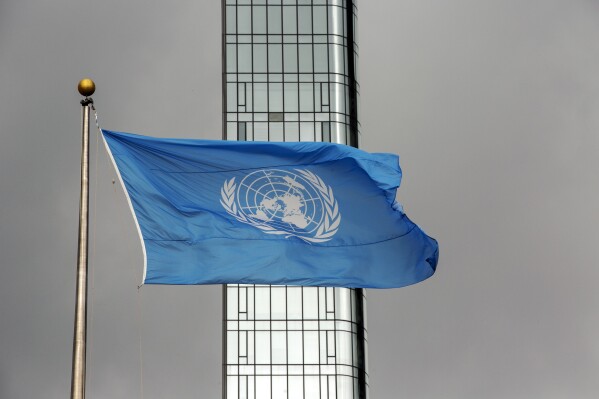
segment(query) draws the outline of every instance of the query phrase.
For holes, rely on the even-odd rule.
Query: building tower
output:
[[[356,37],[356,2],[351,0],[222,0],[223,36],[223,130],[225,140],[286,141],[328,141],[357,146],[359,129],[357,114],[358,85],[356,79],[357,50]],[[367,399],[365,300],[362,289],[245,285],[226,285],[223,294],[223,398],[231,399]]]

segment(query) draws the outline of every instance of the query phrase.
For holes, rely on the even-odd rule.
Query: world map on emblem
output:
[[[332,189],[323,182],[318,176],[311,172],[299,169],[293,171],[276,169],[263,169],[249,173],[238,183],[233,179],[226,181],[221,192],[221,203],[227,212],[243,223],[250,224],[268,234],[283,234],[289,237],[294,236],[309,242],[321,242],[328,241],[337,231],[341,217]]]

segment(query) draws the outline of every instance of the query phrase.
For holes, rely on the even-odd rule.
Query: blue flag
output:
[[[177,139],[161,139],[103,130],[104,138],[126,191],[140,233],[145,259],[143,283],[152,284],[256,284],[385,288],[400,287],[423,281],[435,272],[438,256],[438,245],[407,217],[395,199],[401,176],[397,155],[371,154],[345,145],[311,142],[248,142]]]

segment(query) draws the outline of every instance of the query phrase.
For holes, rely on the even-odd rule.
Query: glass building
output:
[[[348,0],[222,0],[223,37],[223,133],[226,140],[293,141],[328,141],[357,146],[359,131],[357,104],[359,89],[357,82],[356,2]],[[362,289],[244,285],[226,285],[223,294],[223,398],[229,399],[326,399],[367,398],[368,386],[366,360],[365,297]]]

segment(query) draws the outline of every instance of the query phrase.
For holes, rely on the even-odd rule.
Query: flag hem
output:
[[[138,234],[141,244],[143,256],[143,273],[142,280],[140,286],[144,285],[145,283],[147,271],[147,266],[148,260],[145,242],[142,234],[138,219],[136,214],[128,191],[120,172],[109,145],[108,144],[104,135],[104,131],[100,128],[102,135],[103,141],[108,154],[115,169],[120,182],[124,192],[136,226]]]

